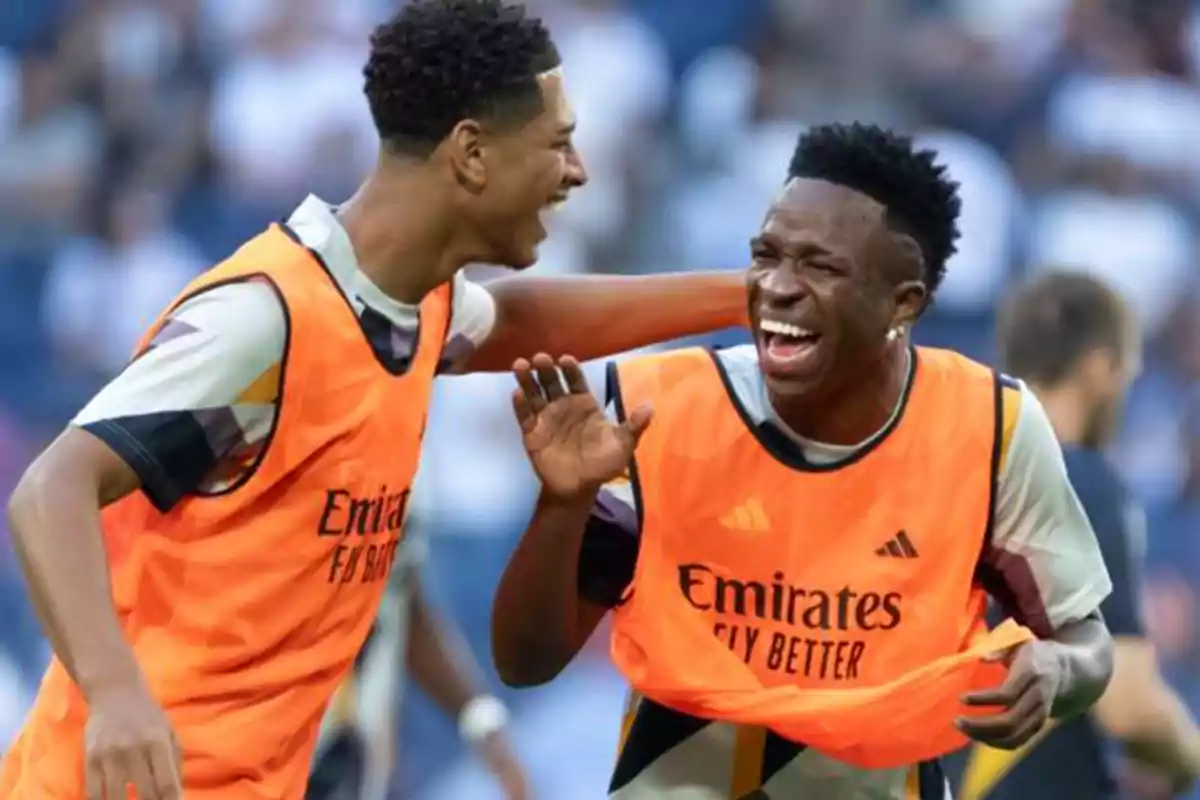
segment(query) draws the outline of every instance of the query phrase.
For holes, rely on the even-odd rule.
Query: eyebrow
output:
[[[557,135],[562,136],[567,136],[572,134],[576,131],[577,123],[575,120],[560,127],[557,132]]]

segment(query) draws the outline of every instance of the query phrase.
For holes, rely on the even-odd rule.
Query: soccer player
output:
[[[1140,366],[1140,338],[1132,314],[1114,292],[1091,276],[1049,271],[1012,294],[1000,315],[999,340],[1005,370],[1025,381],[1042,404],[1063,447],[1070,479],[1096,532],[1114,588],[1100,608],[1115,640],[1113,680],[1090,714],[1062,722],[1018,750],[1009,752],[978,744],[948,760],[949,772],[962,800],[1103,800],[1118,797],[1118,770],[1110,763],[1109,742],[1114,740],[1138,769],[1152,774],[1173,791],[1183,791],[1200,773],[1200,732],[1183,703],[1160,675],[1153,645],[1147,638],[1140,607],[1145,515],[1101,452],[1114,438],[1126,393]]]
[[[400,540],[435,373],[456,369],[506,369],[517,355],[536,347],[599,356],[744,320],[744,289],[735,275],[504,281],[484,287],[466,282],[459,272],[471,262],[529,267],[545,234],[542,217],[587,178],[571,139],[574,122],[554,44],[541,22],[498,0],[425,0],[407,5],[374,32],[365,72],[365,94],[381,138],[379,162],[354,197],[335,208],[313,197],[186,288],[147,333],[132,363],[92,400],[29,468],[9,502],[12,535],[35,605],[56,654],[20,736],[3,761],[0,796],[8,800],[117,800],[131,784],[141,799],[292,800],[302,797],[323,711],[368,635]]]
[[[322,729],[306,800],[332,800],[346,796],[355,800],[383,800],[390,785],[396,753],[395,739],[399,726],[398,713],[408,675],[440,709],[457,722],[461,737],[477,750],[509,800],[522,800],[528,796],[528,781],[503,731],[509,715],[502,701],[481,691],[474,677],[477,668],[452,625],[437,618],[422,589],[419,575],[427,547],[419,525],[410,529],[398,550],[389,586],[376,625],[355,662],[354,670],[334,695]]]
[[[613,611],[612,655],[633,689],[609,792],[615,798],[805,797],[942,798],[948,789],[936,759],[971,738],[1011,749],[1030,739],[1046,719],[1084,710],[1100,695],[1110,675],[1111,641],[1097,608],[1111,588],[1092,529],[1067,479],[1058,443],[1040,402],[1025,386],[951,352],[911,347],[910,330],[938,287],[957,235],[957,191],[931,151],[914,151],[911,140],[874,126],[816,126],[800,137],[785,184],[752,244],[753,261],[747,276],[753,344],[711,353],[691,348],[609,365],[610,419],[591,396],[576,360],[541,354],[515,363],[514,407],[542,490],[533,519],[502,577],[493,614],[493,653],[502,678],[514,687],[546,683],[566,665],[609,610]],[[1021,622],[986,633],[985,590]]]

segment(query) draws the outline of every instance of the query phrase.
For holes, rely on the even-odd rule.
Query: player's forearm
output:
[[[1180,776],[1194,779],[1200,775],[1200,730],[1187,707],[1169,686],[1161,683],[1157,688],[1142,695],[1127,722],[1121,727],[1104,725],[1108,734],[1122,743],[1129,756],[1136,760]]]
[[[125,640],[112,600],[108,562],[100,525],[100,489],[81,475],[33,465],[12,496],[8,508],[13,543],[32,595],[32,602],[55,653],[87,698],[107,686],[125,686],[141,677],[131,646]]]
[[[419,587],[414,590],[412,614],[407,652],[407,663],[413,679],[426,695],[451,719],[456,719],[470,700],[481,693],[472,656],[455,631],[446,624],[438,620]]]
[[[555,357],[570,354],[581,360],[603,357],[663,341],[746,324],[747,304],[744,278],[740,271],[640,276],[586,276],[555,278],[510,278],[486,284],[497,305],[496,325],[491,335],[466,364],[467,371],[507,371],[515,360],[540,351]]]
[[[1113,666],[1113,643],[1106,626],[1098,614],[1062,627],[1052,638],[1057,646],[1057,654],[1062,667],[1062,680],[1052,708],[1052,716],[1059,718],[1070,716],[1087,710],[1102,696],[1112,676]]]
[[[594,496],[565,502],[550,497],[543,491],[529,527],[512,555],[497,589],[492,620],[493,657],[502,681],[511,686],[530,686],[543,684],[554,678],[579,651],[596,623],[584,620],[588,610],[578,596],[577,577],[582,538]]]

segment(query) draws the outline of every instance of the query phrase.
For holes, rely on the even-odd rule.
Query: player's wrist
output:
[[[596,500],[603,485],[602,481],[582,484],[574,491],[568,492],[558,491],[543,483],[538,502],[541,508],[559,510],[569,512],[586,512],[590,511]]]
[[[122,652],[118,650],[101,658],[96,658],[77,667],[76,682],[81,694],[89,704],[109,696],[125,696],[146,690],[145,680],[139,665],[131,652]]]
[[[485,694],[476,696],[466,703],[458,716],[457,723],[460,736],[463,740],[471,744],[479,744],[495,733],[501,730],[507,725],[510,716],[507,707],[500,699],[490,695]]]

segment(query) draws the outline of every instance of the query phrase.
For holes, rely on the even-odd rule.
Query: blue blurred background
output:
[[[1200,5],[1184,0],[544,0],[528,3],[549,21],[565,61],[567,87],[579,114],[578,143],[593,179],[559,216],[538,268],[542,273],[631,272],[739,266],[804,123],[859,119],[901,127],[937,147],[964,188],[964,240],[920,338],[990,359],[992,308],[1006,286],[1041,265],[1088,267],[1115,284],[1140,312],[1150,351],[1115,456],[1151,514],[1147,611],[1170,676],[1200,709],[1200,628],[1194,596],[1200,581],[1200,105]],[[391,0],[20,0],[0,4],[0,496],[6,494],[31,456],[102,381],[120,369],[137,335],[186,281],[313,191],[334,202],[348,195],[371,164],[376,143],[359,87],[368,29],[396,6]],[[441,608],[458,622],[485,664],[491,591],[531,505],[533,487],[508,410],[505,377],[448,378],[439,386],[414,520],[433,536],[427,579]],[[622,692],[600,640],[569,674],[547,689],[512,695],[517,744],[532,766],[539,797],[602,798],[616,739]],[[452,725],[410,694],[401,757],[403,795],[431,799],[493,796],[489,785],[459,746]],[[5,538],[0,548],[0,747],[18,726],[47,656]]]

